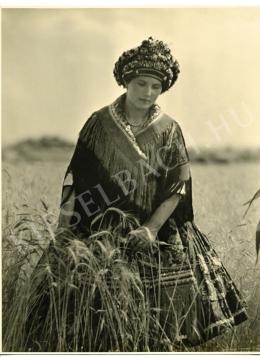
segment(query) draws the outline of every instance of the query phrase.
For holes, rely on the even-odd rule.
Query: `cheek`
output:
[[[162,90],[155,90],[153,93],[153,97],[156,98],[160,95],[161,91]]]
[[[127,90],[127,93],[129,97],[133,98],[135,94],[135,88],[133,86],[129,86]]]
[[[142,96],[143,96],[143,88],[139,86],[137,86],[133,92],[133,96],[137,99]]]
[[[129,98],[131,98],[131,99],[134,103],[140,96],[140,89],[138,87],[132,86],[133,87],[129,88],[128,93]]]

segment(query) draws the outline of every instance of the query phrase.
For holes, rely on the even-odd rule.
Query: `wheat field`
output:
[[[193,206],[197,225],[209,238],[228,271],[238,286],[248,305],[249,320],[231,332],[198,347],[189,350],[191,351],[260,351],[260,263],[256,266],[255,239],[255,230],[259,215],[259,202],[255,201],[244,219],[243,217],[246,207],[242,204],[250,199],[259,187],[260,170],[258,163],[235,163],[233,164],[210,164],[206,165],[198,164],[192,164],[193,190]],[[29,208],[43,214],[47,212],[53,220],[54,224],[57,217],[63,177],[67,163],[39,162],[32,163],[22,162],[14,164],[3,162],[2,169],[2,244],[3,274],[3,297],[8,285],[8,273],[11,266],[16,264],[15,257],[19,246],[14,228],[24,212]],[[12,302],[3,301],[3,310]],[[3,335],[7,327],[3,324]]]

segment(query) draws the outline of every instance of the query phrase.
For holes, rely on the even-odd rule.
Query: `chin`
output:
[[[148,109],[155,103],[149,102],[151,103],[138,103],[138,107],[141,109]]]

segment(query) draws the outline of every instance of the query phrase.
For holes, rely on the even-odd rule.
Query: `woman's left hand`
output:
[[[155,241],[156,240],[157,232],[153,231],[152,231],[146,226],[140,226],[140,227],[136,229],[131,231],[128,235],[128,248],[134,253],[138,252],[139,251],[145,251],[149,249]]]

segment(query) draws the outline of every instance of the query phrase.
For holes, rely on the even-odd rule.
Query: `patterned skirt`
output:
[[[121,250],[109,245],[109,235],[105,234],[103,242],[97,239],[93,241],[95,249],[90,250],[88,237],[73,240],[69,238],[65,243],[61,240],[46,251],[30,279],[32,290],[27,292],[29,299],[26,306],[28,310],[26,321],[22,328],[24,332],[22,351],[56,352],[67,351],[95,352],[122,351],[126,352],[141,351],[167,351],[188,346],[195,346],[223,333],[247,319],[245,305],[235,285],[206,237],[193,222],[187,222],[179,229],[175,228],[174,233],[148,252],[138,253],[133,256],[123,255]],[[101,255],[100,260],[96,259],[96,253]]]
[[[241,297],[239,292],[206,236],[198,228],[194,222],[186,222],[179,231],[176,226],[175,234],[169,245],[161,246],[159,253],[152,255],[143,255],[139,262],[140,272],[150,306],[150,311],[154,313],[151,322],[151,329],[156,331],[150,335],[175,345],[195,346],[225,332],[234,326],[248,319],[245,304]]]

